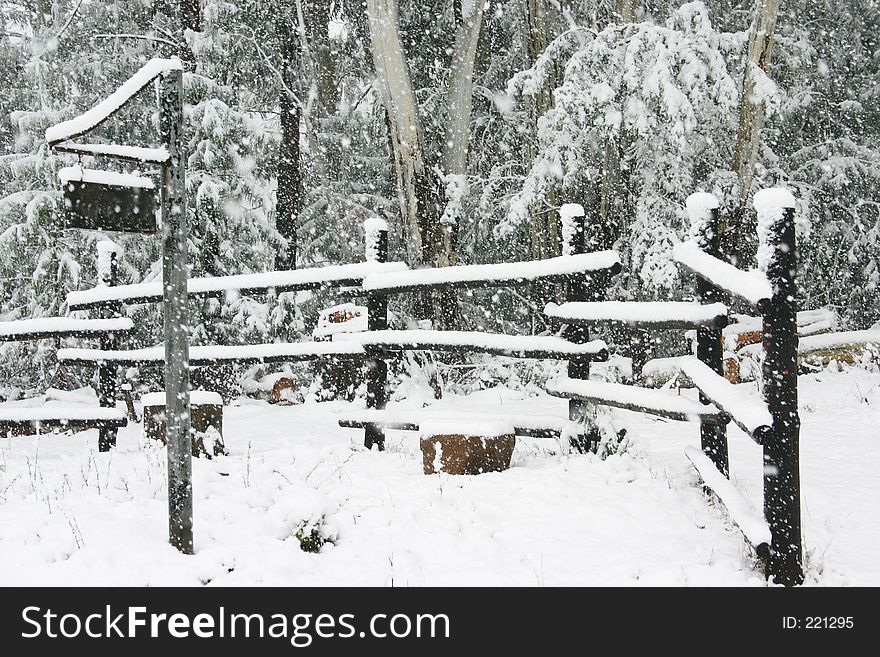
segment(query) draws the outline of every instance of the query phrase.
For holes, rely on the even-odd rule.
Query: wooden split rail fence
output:
[[[548,383],[550,394],[591,403],[622,408],[678,420],[699,420],[702,451],[688,450],[687,455],[705,483],[721,499],[732,518],[767,565],[767,571],[777,583],[789,585],[803,582],[799,469],[799,422],[797,396],[796,252],[793,197],[783,189],[759,191],[755,199],[759,231],[759,269],[744,272],[719,258],[718,201],[708,194],[694,194],[688,200],[692,239],[674,248],[675,262],[697,277],[697,303],[576,303],[548,306],[545,313],[561,321],[588,326],[602,322],[619,322],[649,328],[688,328],[697,329],[697,357],[680,359],[680,369],[700,391],[700,403],[670,393],[624,385],[566,378]],[[721,330],[727,323],[726,296],[734,296],[753,306],[763,317],[763,400],[753,398],[723,377]],[[727,424],[732,421],[763,449],[764,520],[757,517],[729,480]]]

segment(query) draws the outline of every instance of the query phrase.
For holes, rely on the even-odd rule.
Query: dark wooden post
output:
[[[691,236],[704,252],[720,258],[719,212],[717,199],[709,194],[700,193],[689,196],[687,204],[691,222]],[[703,418],[700,423],[701,445],[702,450],[712,461],[721,473],[729,477],[729,461],[726,425],[713,419]],[[723,376],[723,354],[722,329],[714,327],[698,327],[697,332],[696,354],[698,359],[707,365],[718,374]],[[696,280],[696,297],[699,302],[708,304],[723,301],[723,293],[709,282],[698,276]],[[700,401],[707,405],[712,402],[701,392]]]
[[[584,210],[581,206],[574,204],[566,204],[559,210],[563,226],[563,254],[568,255],[587,253],[587,245]],[[593,279],[585,273],[569,275],[567,283],[566,302],[582,302],[592,300],[593,294]],[[590,358],[573,357],[569,359],[567,369],[568,377],[573,379],[588,380],[590,375]],[[582,425],[591,413],[591,404],[583,400],[569,399],[569,420]],[[592,431],[571,438],[570,443],[572,448],[579,452],[586,452],[598,445],[598,434]],[[571,342],[581,344],[589,341],[589,328],[584,324],[572,324],[567,326],[564,337]]]
[[[98,242],[98,281],[100,285],[113,286],[118,285],[118,247],[110,241]],[[98,368],[99,403],[101,407],[115,408],[118,393],[117,366],[112,362],[100,362]],[[116,445],[117,433],[118,429],[114,426],[99,426],[99,452],[106,452]],[[101,337],[100,346],[102,350],[112,350],[118,348],[118,336],[108,332]],[[105,318],[115,318],[121,316],[121,304],[116,302],[108,304],[102,308],[101,315]]]
[[[793,198],[782,190],[765,190],[771,200],[760,203],[757,196],[755,203],[759,210],[759,235],[766,253],[770,254],[764,266],[773,290],[773,296],[763,318],[763,342],[765,357],[762,370],[764,397],[773,419],[772,434],[763,442],[764,474],[764,513],[772,534],[772,542],[768,573],[778,584],[795,585],[803,582],[799,465],[799,437],[800,421],[798,412],[797,361],[798,340],[796,318],[796,249]],[[791,207],[773,207],[783,204]]]
[[[185,157],[182,134],[183,118],[183,97],[182,70],[165,72],[160,79],[160,131],[163,144],[170,152],[170,159],[162,168],[161,205],[162,210],[165,360],[165,381],[167,424],[169,529],[169,542],[184,554],[193,554],[193,514],[189,358],[188,332],[190,322],[187,289],[187,227],[185,177]]]
[[[387,376],[388,370],[386,360],[380,357],[368,360],[367,408],[384,409],[387,402]],[[385,294],[369,293],[367,298],[368,312],[368,331],[384,330],[388,329],[388,298]],[[366,248],[367,258],[380,262],[387,262],[388,254],[388,232],[387,227],[383,221],[380,228],[367,227],[367,243]],[[368,423],[365,427],[365,446],[369,449],[375,444],[379,450],[384,450],[385,434],[383,427]]]

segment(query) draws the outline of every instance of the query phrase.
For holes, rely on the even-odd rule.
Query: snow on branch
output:
[[[51,127],[46,130],[45,136],[47,143],[51,145],[77,137],[94,129],[120,109],[124,104],[156,78],[170,71],[183,70],[183,63],[178,59],[168,59],[154,58],[149,61],[131,77],[109,96],[81,115]]]

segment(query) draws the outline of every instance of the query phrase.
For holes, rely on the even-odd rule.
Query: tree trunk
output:
[[[739,193],[727,225],[721,227],[722,251],[729,258],[737,258],[741,250],[738,238],[739,227],[745,214],[753,180],[760,141],[760,133],[764,118],[763,108],[760,100],[754,97],[757,82],[756,73],[758,69],[766,73],[770,67],[772,51],[772,41],[779,9],[780,0],[756,0],[755,15],[751,30],[742,88],[738,133],[733,152],[732,170],[738,175]]]
[[[326,0],[303,0],[302,5],[305,40],[314,70],[314,76],[318,99],[326,114],[331,115],[336,112],[339,100],[339,90],[336,85],[335,68],[335,62],[331,48],[329,33],[329,27],[331,3]]]
[[[549,0],[523,0],[521,9],[526,27],[526,58],[525,67],[531,67],[546,49],[552,39]],[[558,210],[553,209],[537,209],[532,212],[529,230],[530,259],[537,260],[558,256],[561,251]],[[555,72],[548,79],[544,86],[534,95],[528,109],[532,131],[536,134],[538,120],[552,107],[553,101],[552,91],[557,85],[558,76]],[[547,281],[536,281],[531,286],[531,296],[537,310],[532,316],[532,332],[542,331],[545,325],[542,308],[554,298],[555,286]],[[536,157],[536,152],[533,144],[528,144],[526,152],[526,163],[530,165]],[[551,206],[559,205],[559,199],[552,196],[548,199]]]
[[[288,92],[282,88],[280,100],[280,112],[281,134],[277,174],[276,211],[276,228],[281,236],[286,240],[286,244],[277,256],[275,265],[277,269],[295,269],[297,256],[297,219],[300,201],[300,109]],[[298,49],[298,41],[292,21],[288,23],[289,29],[284,32],[281,45],[282,63],[282,75],[286,83],[290,83]]]
[[[183,28],[198,32],[202,30],[201,29],[200,0],[180,0],[180,9],[181,21]]]
[[[458,178],[457,195],[466,193],[468,152],[473,102],[473,80],[476,54],[483,18],[483,4],[477,3],[470,16],[463,16],[458,12],[457,26],[447,99],[447,117],[444,143],[443,170],[449,182],[453,176]],[[444,216],[443,234],[444,248],[440,255],[442,265],[455,265],[457,253],[457,226],[459,217],[456,211],[447,210]],[[447,201],[455,201],[447,197]]]

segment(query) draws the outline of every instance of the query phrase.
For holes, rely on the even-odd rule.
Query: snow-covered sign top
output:
[[[58,175],[63,184],[70,182],[81,182],[124,187],[131,187],[145,189],[154,189],[154,183],[152,179],[137,175],[101,170],[85,169],[77,165],[60,169]]]
[[[151,148],[137,146],[114,144],[84,143],[56,144],[57,149],[64,152],[72,152],[85,155],[109,156],[114,158],[149,163],[165,163],[171,158],[167,149],[163,147]]]
[[[124,104],[156,78],[165,73],[176,70],[183,70],[183,64],[178,58],[168,59],[154,58],[149,61],[130,78],[108,97],[81,115],[48,128],[45,135],[46,141],[51,145],[77,137],[94,129],[121,108]]]

